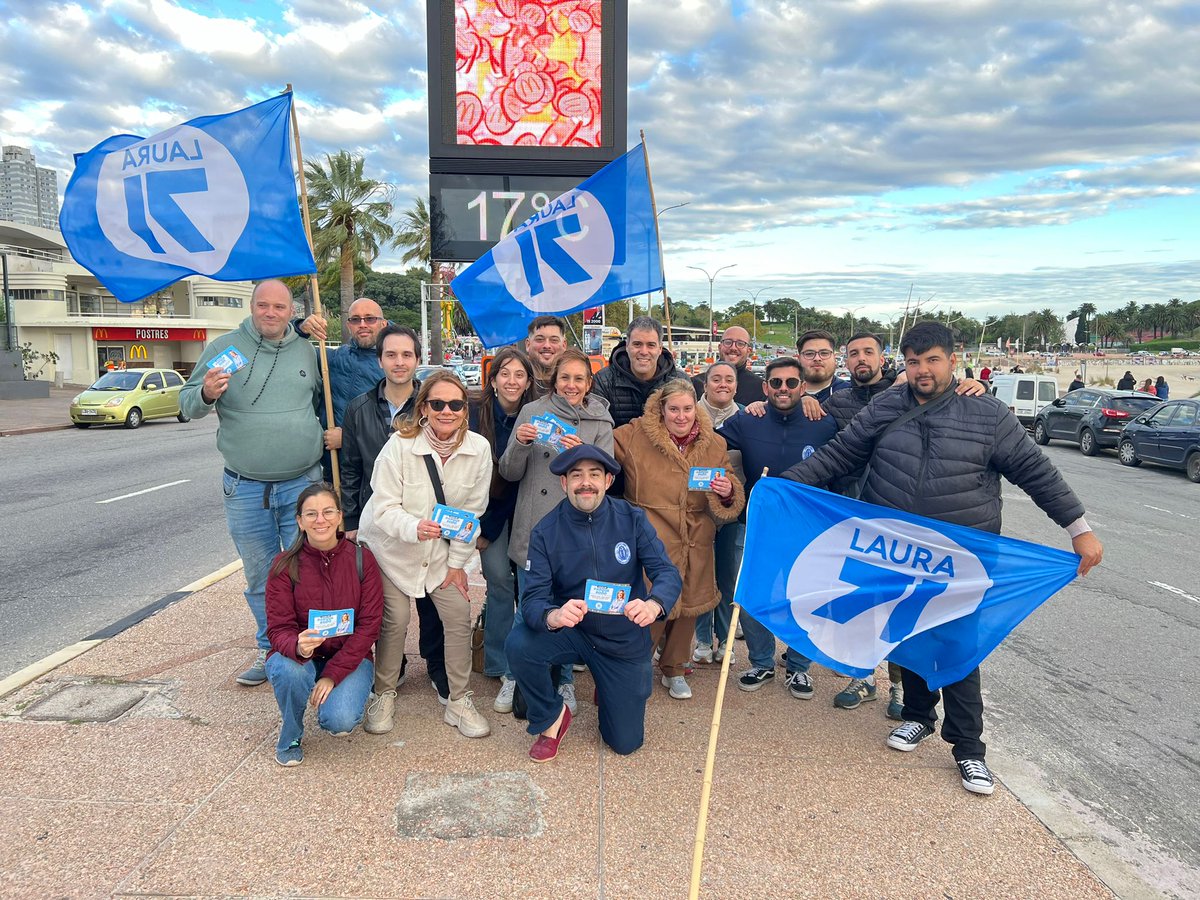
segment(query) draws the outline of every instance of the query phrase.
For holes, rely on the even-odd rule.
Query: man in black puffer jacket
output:
[[[1080,576],[1102,560],[1102,546],[1086,522],[1082,504],[1008,409],[993,396],[964,397],[953,393],[955,360],[950,330],[935,322],[922,322],[908,331],[901,346],[908,374],[908,386],[883,393],[867,405],[832,441],[784,473],[784,477],[822,487],[870,463],[861,499],[872,503],[994,533],[1001,532],[1001,474],[1025,491],[1046,514],[1069,533],[1074,551],[1081,556]],[[943,739],[952,744],[964,788],[975,793],[991,794],[994,782],[984,761],[983,708],[978,668],[963,680],[944,687]],[[888,747],[906,752],[934,733],[939,692],[931,691],[923,678],[904,669],[904,722],[888,736]],[[889,426],[908,411],[937,401],[935,406],[886,433]]]
[[[630,323],[626,340],[617,345],[612,354],[609,365],[596,373],[592,391],[607,400],[615,429],[642,415],[647,398],[656,389],[669,380],[686,377],[675,365],[674,357],[663,345],[663,332],[661,324],[653,318],[639,315]]]

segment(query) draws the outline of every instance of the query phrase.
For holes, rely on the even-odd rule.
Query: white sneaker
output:
[[[722,664],[725,656],[729,649],[728,641],[726,644],[717,646],[714,650],[713,659],[714,663]],[[736,662],[736,656],[730,651],[730,665],[733,666]]]
[[[471,699],[472,692],[468,691],[460,699],[448,701],[443,718],[445,723],[458,728],[462,735],[469,738],[481,738],[490,734],[490,727],[483,715],[476,710]]]
[[[685,676],[667,676],[663,675],[661,681],[662,685],[669,689],[669,695],[675,699],[690,699],[692,696],[692,692],[684,677]]]
[[[571,712],[573,716],[577,710],[577,704],[574,683],[570,684],[564,684],[559,686],[558,691],[566,706]]]
[[[494,701],[493,706],[494,711],[504,714],[511,713],[513,708],[513,701],[516,684],[515,680],[512,680],[502,677],[499,691]]]
[[[708,643],[698,643],[693,653],[692,658],[695,663],[708,663],[710,664],[714,662],[714,653],[712,645]]]
[[[363,727],[366,732],[373,734],[382,734],[390,732],[394,726],[394,707],[396,695],[396,690],[390,690],[377,695],[371,694]]]

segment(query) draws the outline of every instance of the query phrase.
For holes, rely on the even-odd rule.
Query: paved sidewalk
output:
[[[73,398],[84,390],[85,386],[68,386],[61,389],[51,387],[49,399],[15,400],[0,400],[0,437],[68,428],[72,427],[68,409]]]
[[[279,719],[269,686],[247,690],[232,681],[251,656],[253,641],[240,572],[174,605],[0,700],[0,787],[6,818],[0,841],[0,897],[199,896],[682,898],[687,892],[706,747],[719,669],[705,667],[693,676],[694,700],[673,702],[658,686],[649,708],[646,747],[626,759],[600,748],[588,673],[578,676],[579,712],[557,760],[541,766],[530,762],[524,724],[490,710],[498,682],[473,675],[473,689],[494,730],[490,738],[469,741],[447,726],[418,656],[400,693],[393,734],[333,737],[308,724],[303,766],[284,770],[272,760]],[[934,740],[906,755],[883,746],[889,726],[882,700],[848,713],[831,707],[843,679],[820,670],[814,701],[792,700],[778,681],[753,694],[727,690],[708,830],[703,897],[971,897],[1104,898],[1112,894],[1003,785],[988,799],[962,790],[946,744]],[[82,721],[123,690],[133,706],[110,722]]]

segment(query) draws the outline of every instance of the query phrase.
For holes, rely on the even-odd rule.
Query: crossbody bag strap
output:
[[[424,455],[422,456],[431,480],[437,502],[443,505],[447,505],[442,485],[441,478],[436,465],[431,455]]]
[[[861,498],[871,469],[875,451],[889,433],[919,416],[927,413],[946,404],[954,394],[953,388],[949,388],[933,400],[924,404],[918,404],[905,412],[890,423],[873,442],[872,453],[857,483],[857,498]]]

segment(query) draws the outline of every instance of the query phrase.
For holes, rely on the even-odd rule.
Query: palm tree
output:
[[[1163,310],[1163,321],[1164,329],[1169,329],[1173,336],[1178,336],[1181,331],[1189,330],[1190,318],[1189,310],[1179,298],[1172,298],[1165,306]]]
[[[429,209],[423,197],[416,196],[413,207],[401,214],[395,238],[395,246],[408,248],[402,257],[403,263],[420,263],[429,269],[431,282],[435,292],[439,291],[441,269],[432,258],[432,235]],[[430,328],[430,358],[435,365],[441,365],[443,356],[440,305]]]
[[[1126,327],[1121,310],[1113,313],[1099,315],[1095,321],[1097,335],[1106,341],[1106,346],[1112,346],[1116,340],[1125,336],[1126,332]]]
[[[1057,313],[1051,308],[1045,308],[1034,315],[1031,323],[1033,332],[1041,337],[1042,350],[1047,349],[1050,343],[1060,339],[1062,332],[1062,323]]]
[[[313,231],[314,251],[319,263],[336,261],[340,270],[340,309],[344,327],[349,308],[355,298],[355,281],[356,261],[368,265],[378,257],[381,247],[394,244],[395,236],[389,221],[394,209],[390,201],[391,185],[364,176],[364,159],[341,149],[335,156],[325,155],[327,168],[318,161],[309,161],[305,166]]]

